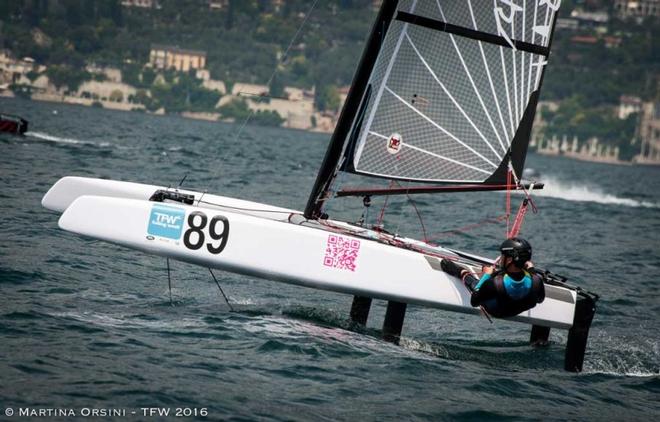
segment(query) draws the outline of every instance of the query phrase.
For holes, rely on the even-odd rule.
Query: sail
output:
[[[368,95],[363,100],[361,112],[346,140],[349,154],[343,169],[365,175],[424,182],[485,183],[501,183],[509,160],[521,173],[543,72],[549,50],[550,38],[560,0],[404,0],[399,3],[368,82]]]
[[[305,210],[306,218],[319,218],[324,203],[331,195],[333,182],[339,170],[362,175],[415,182],[496,185],[507,185],[507,171],[510,167],[518,175],[522,174],[540,89],[561,0],[384,0]]]

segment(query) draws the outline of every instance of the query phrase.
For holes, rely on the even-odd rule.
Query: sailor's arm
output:
[[[496,297],[497,294],[494,283],[492,281],[492,277],[489,272],[485,272],[479,281],[473,276],[466,277],[466,286],[471,290],[471,306],[475,307],[480,305],[484,301]],[[467,281],[469,277],[471,280]]]
[[[533,284],[537,286],[537,303],[541,303],[545,300],[544,276],[540,273],[535,270],[534,265],[532,261],[527,261],[525,264],[525,268],[530,274],[532,276]]]

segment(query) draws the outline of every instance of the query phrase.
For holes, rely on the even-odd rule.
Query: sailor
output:
[[[514,316],[532,308],[545,299],[545,292],[542,277],[533,270],[533,265],[531,261],[532,247],[525,239],[515,237],[505,240],[500,247],[501,256],[498,262],[498,267],[486,266],[482,268],[483,274],[479,280],[468,270],[447,259],[441,260],[441,266],[444,271],[462,280],[471,293],[471,306],[481,306],[489,315],[502,318]]]

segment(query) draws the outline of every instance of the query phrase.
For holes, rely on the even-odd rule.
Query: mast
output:
[[[322,213],[322,208],[331,184],[336,176],[347,136],[353,125],[366,90],[369,79],[391,21],[397,8],[398,0],[383,0],[381,7],[359,64],[350,89],[333,134],[304,212],[305,219],[318,219]]]

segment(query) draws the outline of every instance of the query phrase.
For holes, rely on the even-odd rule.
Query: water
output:
[[[536,197],[539,213],[529,213],[522,232],[534,244],[536,264],[570,276],[574,282],[603,295],[592,328],[583,374],[562,371],[566,331],[552,330],[550,348],[532,349],[527,345],[528,327],[417,307],[409,306],[401,348],[377,338],[386,305],[376,300],[366,331],[348,331],[349,297],[221,272],[217,275],[237,312],[230,312],[205,269],[173,262],[174,307],[169,305],[165,260],[58,230],[57,215],[40,207],[40,198],[60,176],[75,175],[176,185],[187,172],[186,187],[298,209],[303,208],[330,136],[249,126],[238,140],[233,125],[0,98],[0,109],[26,117],[32,123],[27,137],[0,136],[1,220],[0,269],[0,415],[5,408],[126,409],[129,413],[145,407],[209,409],[207,419],[262,420],[389,420],[487,420],[594,419],[644,420],[660,411],[659,289],[660,168],[604,165],[531,155],[527,164],[539,171],[549,186]],[[447,232],[502,215],[506,197],[500,192],[415,197],[426,227],[443,244],[490,256],[505,232],[503,224],[484,224],[469,232]],[[390,202],[384,219],[389,229],[421,237],[419,221],[406,200]],[[333,204],[332,214],[358,219],[361,201],[355,199]],[[374,202],[372,218],[383,202]]]

